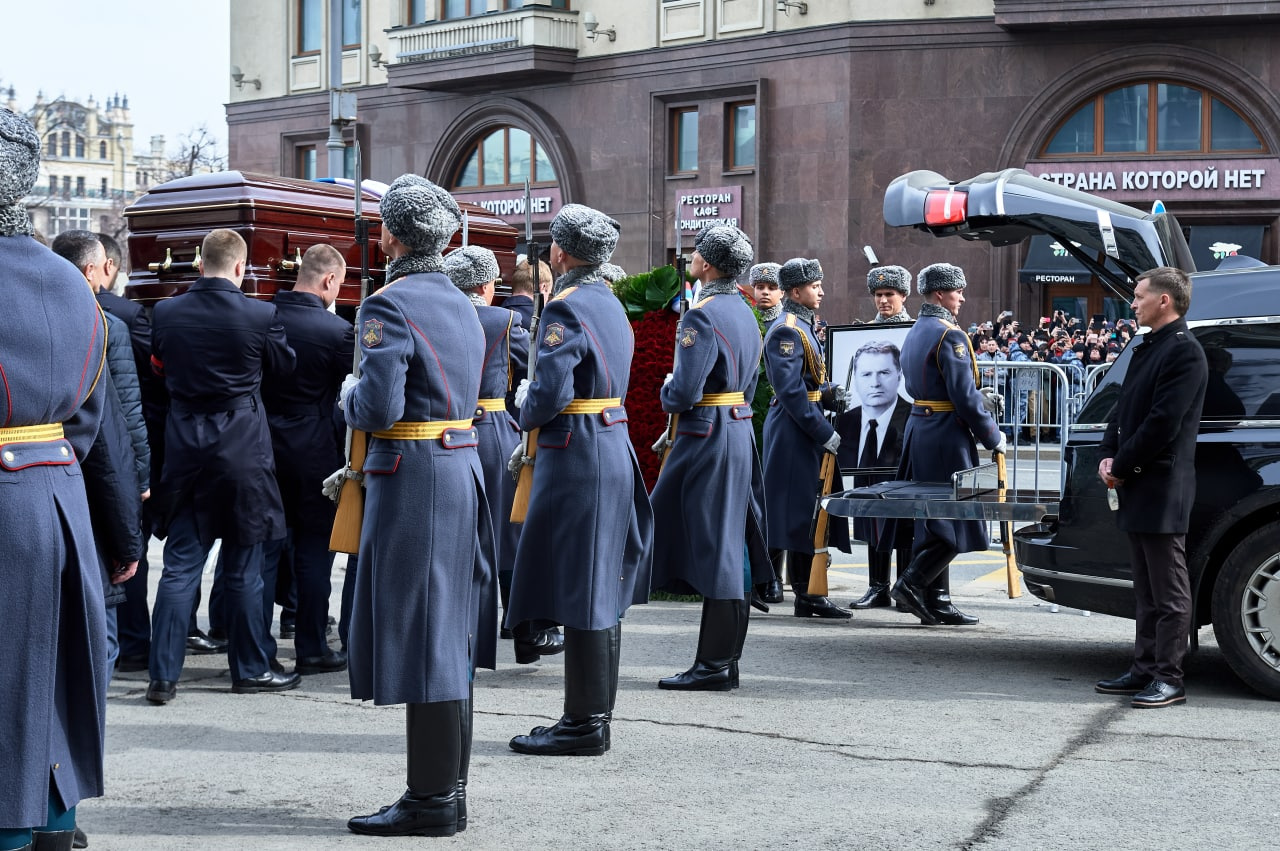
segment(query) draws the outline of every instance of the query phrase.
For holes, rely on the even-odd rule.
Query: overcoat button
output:
[[[10,451],[6,451],[3,453],[3,457],[6,462],[13,462],[15,458],[14,453]]]
[[[69,455],[69,451],[66,447],[62,447],[60,450],[61,454],[63,457],[67,457]]]

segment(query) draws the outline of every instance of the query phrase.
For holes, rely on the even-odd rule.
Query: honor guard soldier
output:
[[[333,555],[328,546],[336,507],[321,491],[324,478],[343,462],[342,437],[336,404],[339,388],[353,361],[354,332],[350,322],[327,310],[335,301],[348,270],[345,258],[332,246],[320,244],[310,247],[303,256],[296,283],[291,290],[278,290],[273,300],[290,346],[296,353],[296,367],[292,375],[283,380],[273,373],[264,376],[263,394],[274,451],[277,479],[289,532],[287,549],[281,541],[267,547],[268,574],[275,578],[274,564],[285,551],[292,549],[292,572],[297,591],[295,629],[296,671],[306,675],[345,670],[346,654],[329,649],[326,639]],[[264,588],[264,619],[269,631],[277,583],[268,580]]]
[[[467,826],[465,790],[471,749],[471,683],[475,666],[493,668],[497,628],[491,527],[473,422],[480,393],[485,339],[475,308],[444,273],[442,251],[463,221],[457,202],[442,188],[418,175],[397,177],[381,200],[382,246],[389,260],[386,286],[363,301],[356,326],[362,353],[360,379],[348,378],[341,395],[348,425],[370,435],[363,471],[366,499],[348,649],[351,697],[383,705],[407,703],[407,789],[397,802],[372,814],[349,819],[348,828],[360,834],[450,836]]]
[[[544,618],[565,626],[565,691],[563,716],[557,723],[511,739],[510,748],[524,754],[601,755],[610,747],[610,721],[617,690],[622,616],[631,604],[648,601],[653,517],[640,469],[629,437],[624,406],[635,340],[625,312],[601,273],[618,241],[620,224],[598,211],[579,204],[565,205],[551,224],[551,266],[560,276],[539,321],[535,380],[522,380],[516,396],[523,430],[538,429],[529,505],[518,547],[507,625]],[[512,457],[517,473],[523,459]]]
[[[789,576],[795,596],[794,615],[846,620],[852,616],[825,597],[807,593],[814,546],[814,507],[818,497],[822,452],[837,453],[841,436],[823,414],[823,408],[839,411],[843,404],[843,390],[827,382],[823,347],[815,334],[814,314],[823,297],[821,264],[815,259],[793,258],[782,265],[778,276],[784,295],[781,314],[770,326],[764,338],[764,357],[768,379],[776,392],[764,424],[764,474],[768,543],[772,549],[786,551]],[[831,525],[832,542],[847,548],[847,531],[842,542],[840,524]]]
[[[496,257],[490,249],[472,245],[458,249],[445,257],[445,271],[455,286],[464,292],[475,308],[484,332],[485,352],[475,426],[479,442],[478,450],[484,475],[486,499],[495,529],[495,561],[504,612],[509,606],[509,593],[520,526],[510,521],[515,485],[507,469],[508,459],[520,442],[519,427],[506,410],[506,392],[514,389],[517,377],[523,375],[527,365],[529,334],[514,311],[492,305],[499,269]],[[555,655],[563,651],[563,640],[554,624],[520,624],[514,633],[516,661],[521,664],[535,663],[542,655]]]
[[[734,226],[709,226],[697,235],[690,271],[701,283],[700,301],[685,313],[676,332],[678,351],[671,379],[660,390],[663,409],[677,417],[674,439],[652,494],[655,515],[653,587],[677,593],[702,595],[703,607],[694,665],[685,672],[659,680],[660,689],[726,691],[739,685],[738,665],[746,638],[752,587],[773,577],[764,536],[761,471],[756,453],[750,399],[754,396],[762,349],[759,325],[733,280],[750,265],[753,249],[746,235]],[[656,448],[665,449],[666,432]]]
[[[39,175],[40,137],[25,118],[0,107],[0,267],[5,270],[0,286],[5,302],[5,333],[0,334],[0,356],[7,392],[0,396],[0,470],[6,494],[0,501],[0,558],[6,566],[4,595],[0,595],[0,639],[5,649],[5,664],[0,667],[0,715],[6,727],[0,742],[0,849],[71,848],[77,803],[102,794],[105,702],[108,678],[103,588],[80,465],[97,432],[107,389],[99,379],[105,365],[106,326],[84,278],[73,266],[36,241],[23,201]]]
[[[775,263],[767,262],[753,265],[749,272],[749,280],[753,290],[755,306],[766,331],[770,325],[782,312],[782,292],[779,287],[778,275],[782,265]],[[771,604],[781,603],[784,599],[783,584],[784,576],[785,550],[770,548],[769,552],[773,575],[768,581],[757,586],[757,593],[763,602]]]
[[[914,399],[897,478],[925,482],[950,482],[953,473],[979,464],[975,439],[990,451],[1005,452],[1005,440],[992,414],[996,403],[979,390],[977,368],[969,336],[956,324],[967,281],[958,266],[938,262],[923,269],[917,277],[918,292],[927,298],[916,322],[904,341],[901,358],[907,393]],[[979,620],[954,608],[949,593],[949,563],[958,553],[987,550],[988,538],[983,520],[915,520],[911,563],[892,588],[891,597],[928,625],[972,625]]]
[[[889,349],[867,352],[865,368],[882,364],[896,377],[893,383],[893,401],[886,399],[883,414],[887,414],[883,428],[867,431],[876,420],[864,420],[866,414],[876,407],[863,400],[860,406],[841,415],[836,428],[842,433],[841,468],[872,467],[897,467],[900,462],[903,439],[911,405],[895,391],[901,377],[900,351],[891,345]],[[869,582],[867,592],[849,607],[858,610],[890,606],[891,562],[890,549],[896,549],[898,576],[902,575],[909,561],[911,544],[908,526],[894,526],[900,533],[896,542],[884,534],[890,524],[868,518],[857,518],[854,522],[855,536],[867,544]],[[912,276],[903,266],[889,265],[873,268],[867,275],[867,286],[877,312],[868,325],[912,322],[912,318],[905,308],[905,298],[909,294]],[[862,487],[893,479],[892,475],[855,477],[855,487]],[[854,373],[859,376],[858,355],[861,351],[855,355]],[[855,378],[855,386],[860,386],[859,379]],[[893,360],[891,369],[887,359]]]
[[[228,655],[234,693],[253,693],[296,688],[300,677],[273,671],[262,609],[264,544],[285,536],[284,515],[274,473],[273,451],[260,389],[263,373],[292,374],[295,359],[274,306],[245,297],[240,288],[246,269],[247,245],[237,232],[218,228],[207,235],[201,245],[200,277],[183,295],[158,303],[153,314],[153,371],[164,379],[171,399],[161,488],[168,502],[163,571],[154,607],[148,700],[160,704],[173,700],[183,665],[189,621],[203,569],[214,541],[221,538],[229,633]]]

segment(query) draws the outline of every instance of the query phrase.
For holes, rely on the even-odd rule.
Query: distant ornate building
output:
[[[119,236],[126,232],[121,212],[139,194],[159,180],[165,164],[163,135],[152,137],[150,154],[140,156],[133,152],[133,128],[126,96],[114,95],[101,105],[92,96],[83,104],[61,97],[46,101],[41,92],[30,109],[20,109],[14,88],[7,90],[7,108],[25,114],[34,125],[42,141],[41,175],[26,202],[35,227],[50,237],[71,229],[87,229]]]

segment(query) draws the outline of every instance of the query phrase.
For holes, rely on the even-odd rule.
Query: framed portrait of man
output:
[[[828,329],[828,371],[831,381],[843,384],[848,394],[849,408],[835,419],[835,428],[842,438],[837,457],[842,474],[854,475],[856,487],[895,477],[912,401],[902,382],[901,348],[912,323],[833,326]]]

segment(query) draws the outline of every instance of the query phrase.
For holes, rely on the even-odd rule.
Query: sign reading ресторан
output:
[[[1122,161],[1029,162],[1025,167],[1028,172],[1063,186],[1117,200],[1235,200],[1252,197],[1274,197],[1280,188],[1280,158],[1250,158],[1246,159],[1221,159]]]
[[[679,229],[683,233],[696,233],[704,227],[711,225],[730,225],[741,228],[742,204],[742,187],[732,186],[688,190],[678,193],[676,197],[675,211]]]
[[[519,228],[523,228],[525,209],[525,198],[523,190],[491,192],[474,192],[462,190],[455,190],[451,193],[457,201],[477,204],[496,216]],[[530,193],[530,204],[533,221],[550,222],[562,207],[562,197],[559,187],[534,187]]]

